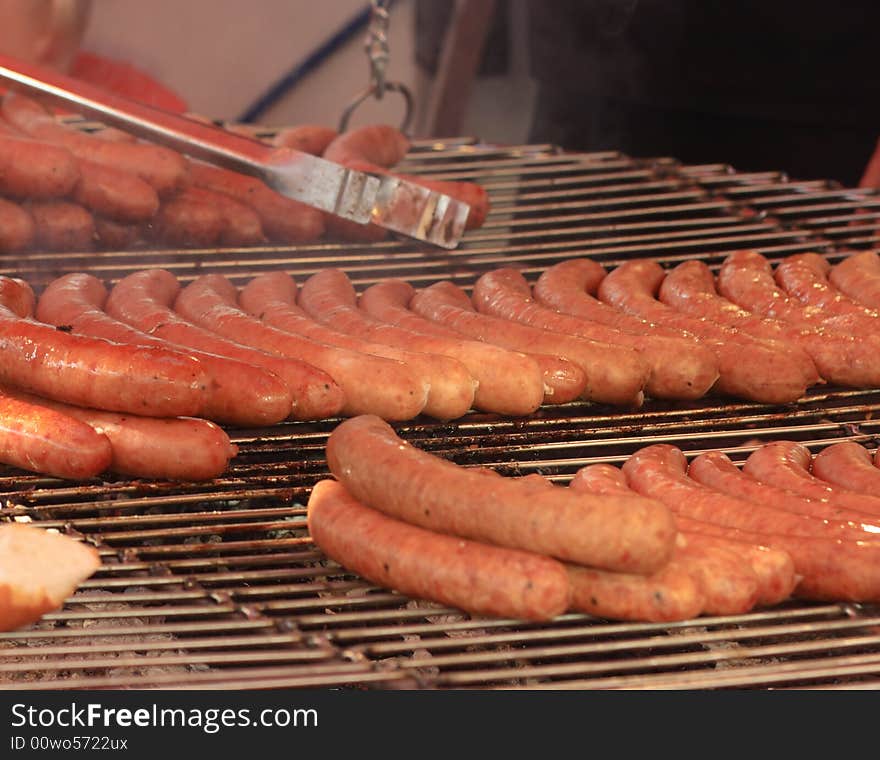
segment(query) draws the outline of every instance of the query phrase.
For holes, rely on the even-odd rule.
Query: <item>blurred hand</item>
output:
[[[867,165],[863,175],[859,183],[859,187],[872,188],[880,188],[880,138],[877,145]]]
[[[77,52],[87,24],[91,0],[0,0],[0,52],[26,61],[66,71]]]

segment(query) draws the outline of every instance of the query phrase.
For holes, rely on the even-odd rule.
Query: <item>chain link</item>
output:
[[[386,87],[386,69],[389,58],[389,44],[388,33],[390,22],[389,6],[391,0],[371,0],[371,16],[368,34],[365,45],[365,50],[370,63],[371,83],[375,89],[375,97],[378,99],[383,97]]]
[[[359,105],[370,98],[381,100],[387,91],[397,92],[404,98],[406,111],[400,128],[403,133],[408,133],[414,111],[412,94],[402,82],[386,81],[386,70],[389,59],[389,34],[390,19],[389,8],[392,0],[371,0],[371,12],[368,33],[365,43],[365,50],[370,64],[370,83],[366,90],[356,96],[344,110],[340,120],[339,131],[346,132],[351,114]]]

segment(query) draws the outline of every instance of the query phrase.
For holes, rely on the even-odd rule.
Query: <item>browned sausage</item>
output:
[[[388,420],[410,419],[423,410],[426,399],[421,380],[398,362],[317,342],[292,331],[286,332],[263,322],[240,309],[237,304],[237,288],[222,275],[203,275],[185,287],[177,297],[174,307],[177,312],[194,323],[236,342],[279,355],[300,359],[325,371],[339,384],[345,395],[344,415],[371,413]]]
[[[150,226],[153,236],[162,246],[206,248],[219,245],[224,229],[223,217],[219,208],[214,204],[193,196],[179,193],[174,196],[163,200]]]
[[[192,201],[213,206],[219,213],[221,221],[219,240],[220,245],[233,247],[265,244],[266,240],[259,217],[251,207],[225,194],[188,184],[180,193],[179,197]]]
[[[649,373],[648,367],[634,350],[552,332],[477,313],[473,308],[467,295],[450,281],[442,281],[416,292],[409,306],[417,313],[460,332],[470,338],[481,340],[536,356],[553,356],[566,359],[576,364],[584,372],[586,382],[580,394],[583,398],[600,402],[620,405],[639,406],[644,398],[643,389]],[[545,369],[545,384],[548,384],[548,374]]]
[[[880,492],[880,468],[876,467],[871,453],[860,444],[853,441],[843,441],[826,447],[813,457],[811,471],[814,476],[829,483],[866,495],[874,496]]]
[[[799,322],[793,323],[763,316],[745,309],[717,293],[713,274],[703,262],[689,261],[676,267],[667,274],[660,289],[660,299],[681,312],[697,317],[702,317],[761,339],[779,340],[801,347],[812,359],[821,377],[830,382],[846,385],[871,385],[876,374],[866,374],[861,365],[860,351],[853,337],[831,336],[824,327]]]
[[[4,349],[0,369],[0,382],[60,401],[108,410],[156,416],[195,415],[202,407],[207,379],[204,369],[198,360],[159,348],[116,344],[99,339],[73,335],[32,319],[20,317],[0,301],[0,344]],[[7,288],[0,288],[0,299],[9,297]]]
[[[548,555],[577,564],[625,572],[650,573],[660,568],[670,557],[677,533],[671,513],[657,501],[635,497],[594,497],[522,479],[489,477],[425,452],[401,440],[387,423],[377,417],[367,415],[344,420],[330,435],[327,445],[327,460],[331,471],[355,498],[394,517],[431,530]]]
[[[837,508],[858,514],[869,515],[873,518],[862,521],[867,524],[877,521],[880,516],[880,497],[874,495],[858,494],[814,477],[810,472],[812,456],[808,448],[796,442],[776,441],[765,445],[750,455],[743,467],[743,471],[756,480],[785,489],[808,499],[820,500],[829,508]]]
[[[313,242],[321,238],[324,233],[324,215],[318,210],[279,194],[259,179],[199,162],[193,161],[190,166],[189,179],[196,186],[227,195],[247,205],[258,215],[264,232],[272,241],[289,244],[297,244]]]
[[[36,232],[33,217],[18,204],[0,198],[0,254],[17,253],[29,247],[34,239]]]
[[[741,543],[683,530],[678,517],[677,522],[685,540],[684,544],[677,547],[673,557],[696,581],[705,599],[703,611],[708,614],[726,614],[745,611],[755,604],[774,605],[790,597],[797,582],[793,561],[787,552],[761,545]],[[605,464],[597,464],[581,468],[572,479],[569,486],[575,490],[608,495],[632,493],[620,468]],[[743,562],[747,563],[751,573],[743,571]]]
[[[435,601],[473,613],[532,620],[549,620],[565,612],[569,605],[571,590],[565,569],[561,563],[548,557],[514,549],[499,547],[437,533],[392,518],[359,502],[338,482],[324,479],[315,485],[308,501],[308,525],[311,538],[326,555],[370,581],[413,597]]]
[[[880,309],[880,257],[877,252],[873,250],[850,254],[832,267],[829,276],[829,281],[843,293],[864,306],[874,309]]]
[[[174,344],[232,358],[267,369],[281,377],[288,387],[293,399],[290,415],[297,419],[321,419],[338,415],[344,404],[344,394],[337,384],[323,371],[298,360],[276,356],[230,341],[190,323],[175,313],[172,307],[181,287],[175,276],[166,270],[152,269],[131,274],[119,281],[111,291],[105,305],[108,314],[141,330],[164,339]]]
[[[309,316],[329,327],[357,339],[370,340],[369,345],[361,344],[363,350],[402,362],[424,377],[429,387],[424,413],[439,419],[455,419],[465,414],[473,405],[476,384],[467,367],[456,359],[443,355],[404,349],[382,343],[362,327],[369,318],[356,308],[357,297],[353,287],[345,273],[337,269],[325,269],[307,278],[299,292],[297,303]]]
[[[61,200],[31,202],[26,206],[34,219],[35,227],[35,236],[33,244],[38,250],[50,251],[73,252],[89,251],[94,248],[95,238],[95,227],[93,215],[81,205]]]
[[[821,500],[809,499],[790,490],[759,481],[740,469],[722,452],[715,451],[700,455],[691,462],[688,471],[690,477],[708,487],[726,494],[760,504],[768,504],[777,509],[808,515],[824,520],[830,520],[849,524],[850,528],[860,534],[867,530],[874,534],[880,534],[880,520],[866,512],[838,507]]]
[[[60,123],[38,103],[18,93],[9,91],[4,97],[2,103],[2,115],[16,128],[37,139],[64,146],[77,157],[130,172],[138,176],[155,188],[160,195],[172,193],[184,183],[187,172],[186,163],[181,155],[165,147],[153,144],[105,139],[88,134]]]
[[[820,531],[805,535],[802,528],[792,528],[793,518],[805,517],[779,511],[777,515],[766,515],[766,508],[713,492],[685,475],[686,461],[682,453],[672,446],[656,445],[641,450],[627,460],[623,468],[630,486],[639,493],[651,495],[665,503],[676,515],[677,522],[681,529],[784,550],[791,556],[800,579],[795,594],[810,599],[845,601],[865,601],[880,600],[880,542],[822,536]]]
[[[137,223],[151,220],[159,209],[159,197],[154,188],[138,176],[114,166],[109,166],[86,160],[79,160],[80,178],[74,189],[72,199],[97,214],[120,223]]]
[[[204,405],[198,414],[221,423],[243,426],[264,426],[282,421],[289,415],[292,403],[291,392],[279,376],[266,369],[227,357],[187,348],[186,353],[199,359],[208,376]],[[109,316],[103,309],[108,295],[104,284],[92,275],[81,273],[72,273],[52,280],[41,294],[36,311],[38,320],[82,334],[122,343],[157,346],[178,350],[169,342],[145,333]]]
[[[237,448],[221,428],[209,421],[193,417],[165,418],[144,417],[73,406],[10,390],[4,391],[23,403],[32,404],[35,408],[68,416],[84,423],[109,440],[112,453],[111,461],[103,467],[119,474],[140,478],[198,481],[217,477],[225,470],[231,457],[237,453]]]
[[[539,407],[544,396],[541,370],[536,361],[527,355],[482,342],[469,340],[450,331],[446,335],[428,332],[435,325],[410,311],[407,306],[415,292],[409,284],[401,280],[387,280],[367,288],[361,295],[357,304],[362,311],[376,320],[376,329],[369,332],[373,338],[402,348],[436,353],[452,357],[462,362],[478,383],[473,404],[479,410],[514,416],[528,415]]]
[[[76,159],[66,148],[34,140],[5,131],[0,123],[0,194],[22,200],[46,200],[66,197],[71,193],[79,179],[79,167]]]
[[[56,477],[78,480],[89,479],[109,468],[112,458],[111,444],[106,435],[72,416],[25,399],[6,389],[0,389],[0,458],[4,464]]]
[[[765,342],[709,322],[684,315],[657,301],[655,297],[666,274],[657,262],[648,260],[632,260],[623,263],[603,279],[599,287],[599,296],[601,300],[631,314],[695,335],[716,354],[719,361],[720,378],[715,386],[719,391],[739,397],[770,403],[777,403],[797,400],[817,378],[815,367],[810,359],[800,349],[793,349],[780,342]],[[744,355],[749,357],[748,361],[743,360]]]
[[[647,334],[635,335],[580,318],[558,312],[537,303],[532,299],[529,284],[519,272],[512,268],[502,268],[480,275],[474,286],[472,299],[478,311],[528,325],[611,344],[631,347],[641,355],[651,370],[645,387],[649,395],[659,398],[693,399],[703,396],[714,384],[718,377],[718,362],[712,352],[691,341]]]
[[[831,269],[830,263],[823,257],[815,253],[804,253],[788,256],[777,264],[774,274],[774,279],[783,290],[806,306],[820,310],[825,321],[838,317],[852,317],[874,330],[880,323],[880,312],[858,303],[841,292],[829,282],[828,275]]]
[[[316,156],[321,156],[329,145],[338,135],[335,129],[321,125],[304,124],[278,130],[268,142],[279,147],[287,147]]]

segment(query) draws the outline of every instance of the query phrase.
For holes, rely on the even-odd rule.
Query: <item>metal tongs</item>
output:
[[[19,90],[25,90],[107,124],[213,164],[261,179],[281,194],[305,204],[361,224],[372,222],[387,229],[448,249],[455,248],[461,238],[469,211],[468,205],[451,197],[392,176],[366,174],[290,148],[278,148],[220,128],[133,101],[36,65],[0,54],[0,80]]]

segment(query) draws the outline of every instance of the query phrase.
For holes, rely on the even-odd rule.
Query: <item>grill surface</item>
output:
[[[222,478],[205,484],[118,480],[71,483],[0,467],[0,520],[30,520],[86,539],[99,548],[104,565],[63,608],[29,629],[0,636],[0,688],[268,688],[291,687],[400,688],[875,688],[880,681],[880,606],[792,603],[742,616],[704,618],[672,625],[610,623],[581,615],[567,615],[548,625],[472,617],[371,586],[323,557],[305,532],[305,505],[312,484],[328,474],[322,449],[336,421],[284,424],[269,428],[228,430],[241,451]],[[498,147],[457,139],[416,143],[406,163],[408,172],[479,181],[490,190],[494,208],[486,224],[454,251],[429,250],[406,242],[279,248],[28,254],[0,263],[0,273],[27,279],[38,292],[50,280],[70,271],[87,271],[111,283],[140,268],[166,267],[184,283],[205,272],[220,272],[241,285],[258,272],[282,268],[302,280],[325,266],[340,267],[361,287],[391,276],[420,286],[446,277],[469,289],[480,272],[509,263],[532,277],[556,261],[588,255],[610,266],[632,257],[653,257],[668,265],[697,256],[714,267],[733,249],[755,248],[772,260],[800,251],[819,251],[833,261],[850,251],[878,246],[880,196],[827,183],[793,181],[778,172],[742,174],[725,165],[683,166],[671,158],[636,161],[618,153],[570,154],[545,145]],[[690,454],[718,448],[739,462],[759,444],[776,438],[802,441],[815,451],[836,440],[855,440],[874,448],[880,431],[880,392],[823,387],[797,405],[771,406],[710,398],[691,403],[650,402],[636,413],[584,403],[542,408],[530,418],[509,420],[478,413],[449,424],[422,418],[394,427],[417,446],[462,464],[491,466],[506,474],[537,472],[565,483],[579,467],[596,461],[620,463],[636,449],[654,442],[674,443]]]

